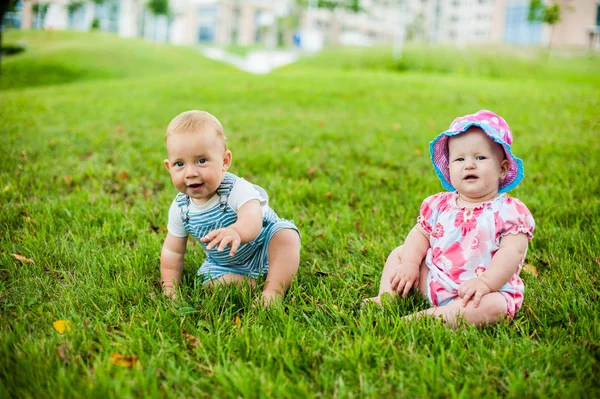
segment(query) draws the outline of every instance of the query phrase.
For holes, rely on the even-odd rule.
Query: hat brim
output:
[[[449,137],[463,133],[471,127],[478,127],[491,139],[503,147],[506,157],[510,164],[507,174],[500,182],[498,192],[503,193],[510,191],[520,183],[524,176],[524,168],[521,160],[512,154],[510,145],[500,141],[491,131],[494,128],[487,124],[472,122],[462,127],[458,130],[448,130],[441,133],[430,143],[430,153],[432,162],[436,173],[445,188],[450,191],[457,191],[450,182],[449,169],[448,170],[449,158],[447,142]]]

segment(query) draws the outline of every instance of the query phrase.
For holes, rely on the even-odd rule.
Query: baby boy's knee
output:
[[[271,240],[270,245],[286,247],[299,250],[300,244],[300,238],[298,232],[292,229],[281,229],[274,234]]]

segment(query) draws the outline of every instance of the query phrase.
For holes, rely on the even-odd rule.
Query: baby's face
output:
[[[169,170],[173,184],[180,192],[186,194],[198,205],[202,205],[213,196],[223,179],[226,171],[231,163],[231,152],[225,149],[225,145],[214,131],[204,132],[178,133],[168,136],[166,145],[168,156],[164,161],[165,166]]]
[[[474,127],[456,136],[450,137],[448,141],[449,157],[449,171],[451,183],[456,189],[461,199],[466,202],[476,203],[493,199],[498,193],[500,179],[505,177],[509,167],[509,161],[504,158],[504,151],[502,147],[491,139],[479,128]]]

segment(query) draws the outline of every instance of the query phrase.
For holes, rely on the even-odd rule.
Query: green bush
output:
[[[7,55],[5,56],[15,55],[23,52],[26,50],[25,46],[17,44],[6,44],[1,47],[0,52],[2,56]]]

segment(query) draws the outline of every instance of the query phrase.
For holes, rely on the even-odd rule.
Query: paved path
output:
[[[245,57],[229,53],[220,48],[206,48],[201,51],[207,57],[219,61],[227,63],[245,71],[256,74],[268,74],[274,69],[294,62],[299,58],[300,52],[295,50],[279,51],[255,51],[251,52]]]

